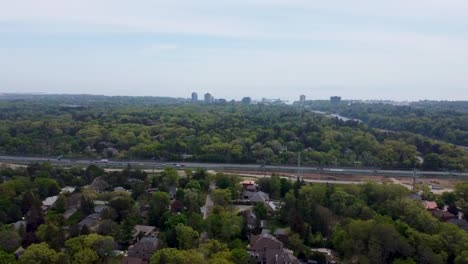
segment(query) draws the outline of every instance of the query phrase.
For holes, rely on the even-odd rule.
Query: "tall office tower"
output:
[[[191,97],[192,102],[197,102],[198,100],[198,94],[196,92],[192,92]]]

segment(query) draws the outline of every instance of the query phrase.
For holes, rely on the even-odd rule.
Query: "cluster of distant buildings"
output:
[[[262,98],[261,101],[252,100],[252,98],[250,97],[244,97],[239,101],[231,100],[229,101],[223,98],[216,98],[212,95],[209,93],[205,93],[202,101],[199,98],[198,93],[194,92],[192,92],[191,97],[191,102],[193,103],[214,104],[226,104],[228,103],[233,104],[237,104],[239,103],[247,105],[254,104],[283,104],[288,102],[280,99],[272,99]]]
[[[197,92],[192,92],[191,97],[191,103],[197,103],[212,104],[216,103],[220,104],[224,104],[229,103],[226,99],[221,98],[217,99],[209,93],[204,94],[203,100],[200,100]],[[262,98],[260,101],[254,100],[250,97],[243,97],[240,102],[234,100],[228,101],[232,104],[239,103],[248,105],[249,104],[283,104],[289,102],[279,99],[272,99]],[[341,96],[331,96],[329,101],[333,104],[341,104]],[[302,104],[306,103],[306,95],[301,94],[298,103]]]
[[[339,96],[331,96],[330,98],[330,102],[333,104],[340,104],[341,102],[341,97]],[[300,95],[298,103],[302,104],[306,103],[306,95],[302,95],[304,94]]]

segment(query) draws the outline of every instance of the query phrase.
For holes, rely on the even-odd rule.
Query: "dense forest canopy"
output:
[[[332,119],[300,107],[286,105],[190,104],[178,99],[143,97],[112,97],[79,95],[71,96],[8,97],[0,100],[0,153],[23,155],[64,155],[68,157],[86,157],[128,159],[138,158],[166,160],[176,160],[241,163],[292,164],[297,162],[298,152],[301,152],[302,163],[306,165],[333,166],[363,166],[383,168],[408,168],[419,167],[430,170],[455,170],[464,171],[468,169],[468,154],[461,149],[441,141],[435,141],[415,133],[403,132],[393,133],[371,128],[365,123]],[[454,114],[450,117],[462,127],[461,115]],[[366,105],[378,113],[381,105]],[[376,116],[387,117],[383,113]]]
[[[406,131],[419,134],[436,139],[443,140],[451,143],[468,147],[468,102],[447,102],[425,101],[410,103],[406,106],[383,103],[345,102],[338,104],[332,104],[327,101],[309,101],[306,106],[313,109],[326,111],[340,114],[348,117],[360,119],[367,124],[372,127],[389,130],[400,131]]]

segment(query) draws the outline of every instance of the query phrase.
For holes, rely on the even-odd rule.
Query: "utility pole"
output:
[[[297,176],[300,180],[301,174],[301,169],[300,171],[301,161],[301,153],[302,152],[298,151],[298,159],[297,172],[298,176]]]
[[[416,178],[416,170],[414,167],[413,172],[413,182],[412,191],[415,192]]]

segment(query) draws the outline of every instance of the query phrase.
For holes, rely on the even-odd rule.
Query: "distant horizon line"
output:
[[[102,94],[80,93],[60,93],[38,92],[0,92],[0,96],[16,95],[20,95],[41,96],[91,96],[114,97],[144,97],[165,98],[182,99],[191,100],[191,96],[192,92],[187,97],[164,95],[110,95]],[[452,100],[442,99],[438,100],[434,99],[403,100],[387,99],[351,99],[343,98],[343,96],[337,95],[331,95],[327,98],[320,98],[308,99],[306,94],[306,101],[326,101],[330,100],[330,97],[337,96],[342,98],[340,100],[350,102],[356,101],[367,102],[384,102],[407,103],[428,101],[439,102],[467,102],[468,100]],[[245,97],[250,97],[254,101],[262,101],[262,99],[271,100],[280,100],[284,102],[289,102],[290,100],[282,98],[272,98],[266,97],[258,98],[250,96],[242,96],[241,99],[227,99],[223,97],[213,97],[216,99],[223,99],[228,101],[228,102],[233,100],[238,101]],[[195,92],[199,95],[203,95],[208,93],[213,96],[213,94],[209,92],[205,93],[201,93]],[[305,94],[298,94],[297,97],[298,100],[294,100],[293,102],[299,101],[300,96]],[[203,98],[202,98],[197,101],[203,101]]]

